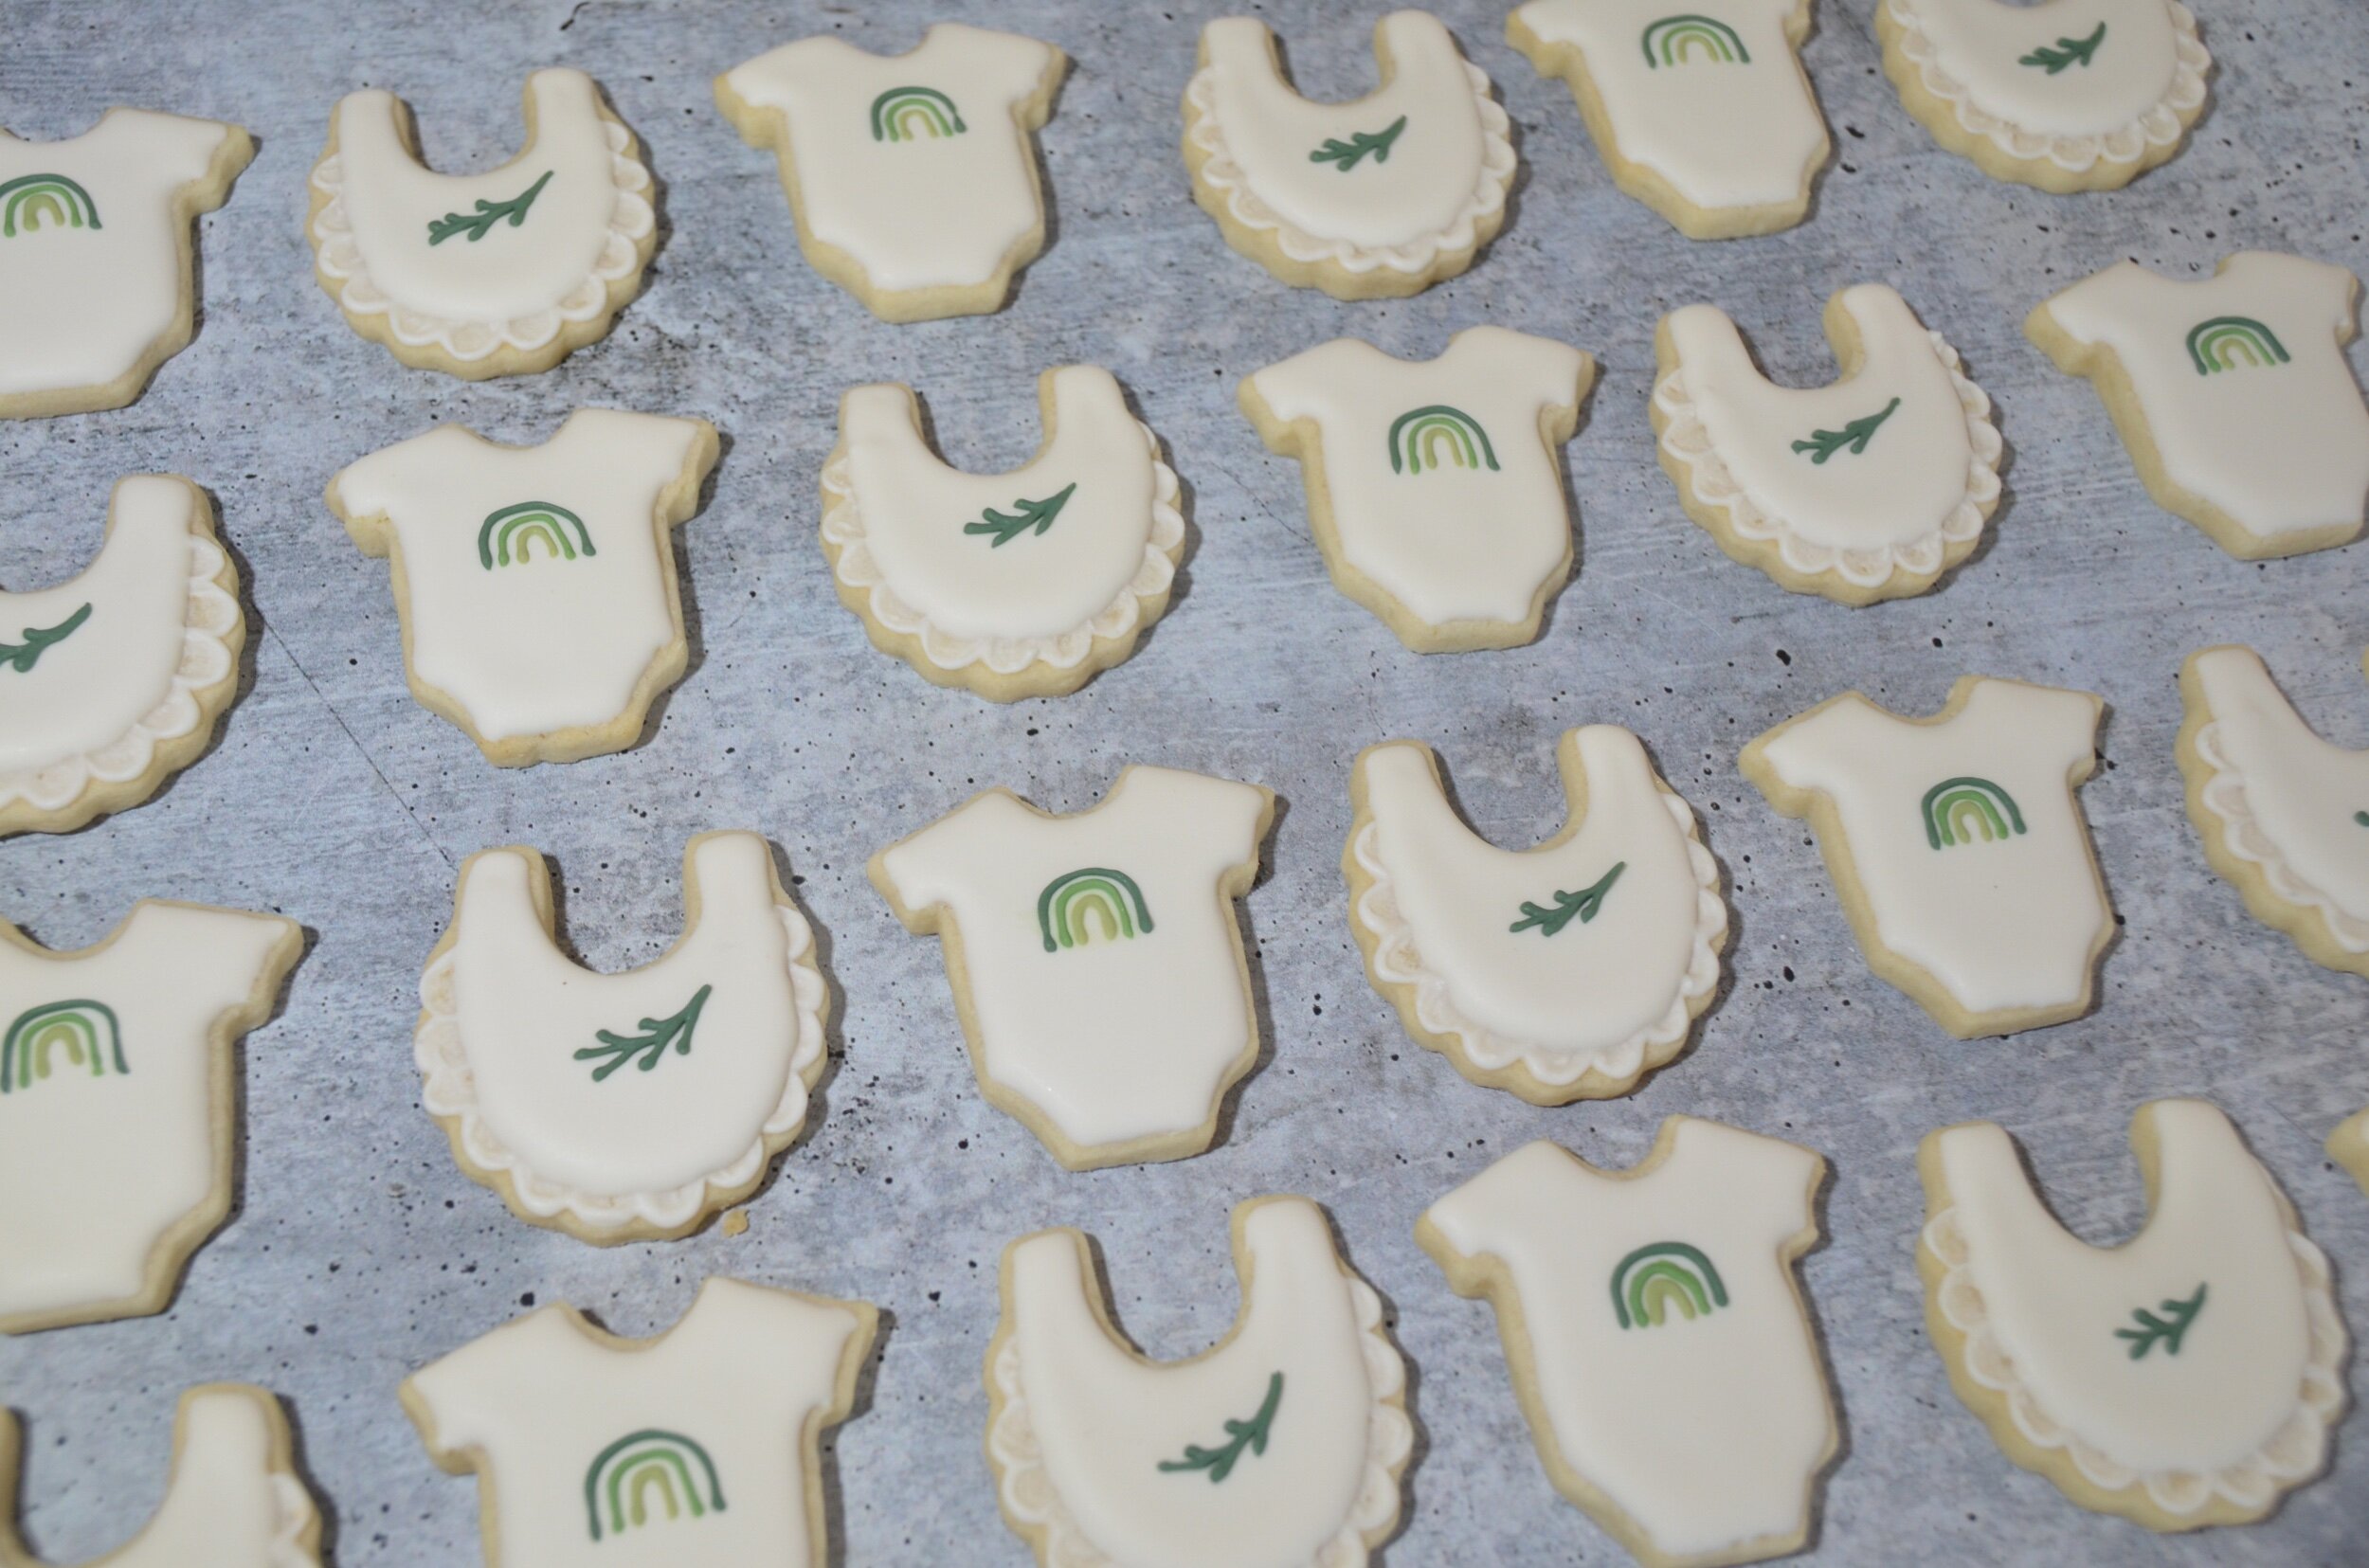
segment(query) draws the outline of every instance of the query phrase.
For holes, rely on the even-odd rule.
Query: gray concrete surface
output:
[[[353,4],[11,0],[0,13],[0,124],[42,138],[78,133],[112,102],[232,117],[255,130],[261,155],[202,235],[203,330],[128,410],[0,428],[0,582],[32,586],[79,568],[119,474],[178,470],[211,488],[250,584],[251,682],[212,752],[150,804],[72,837],[0,844],[0,912],[54,946],[96,940],[142,894],[284,910],[315,933],[279,1017],[244,1045],[245,1134],[238,1209],[163,1317],[0,1343],[0,1398],[29,1420],[26,1520],[43,1552],[80,1561],[125,1539],[159,1494],[174,1392],[203,1378],[253,1379],[287,1399],[344,1568],[475,1562],[476,1488],[432,1469],[392,1396],[402,1375],[539,1302],[570,1300],[628,1335],[665,1327],[712,1271],[872,1299],[889,1325],[860,1413],[831,1443],[833,1535],[847,1564],[1019,1564],[980,1451],[998,1250],[1025,1229],[1074,1222],[1102,1239],[1126,1327],[1157,1355],[1199,1349],[1232,1321],[1226,1210],[1271,1190],[1317,1197],[1394,1312],[1423,1437],[1391,1567],[1625,1561],[1544,1479],[1515,1409],[1487,1308],[1453,1298],[1409,1235],[1423,1205],[1492,1157],[1539,1135],[1621,1165],[1680,1110],[1802,1140],[1831,1159],[1826,1244],[1803,1265],[1847,1432],[1813,1548],[1818,1563],[2358,1564],[2369,1505],[2363,1417],[2348,1422],[2331,1473],[2258,1527],[2168,1541],[2083,1511],[2005,1460],[1951,1395],[1920,1320],[1916,1140],[1952,1120],[2004,1119],[2076,1233],[2108,1243],[2143,1216],[2125,1121],[2144,1098],[2201,1092],[2231,1110],[2336,1263],[2354,1330],[2369,1329],[2369,1202],[2319,1149],[2333,1123],[2369,1101],[2363,982],[2315,968],[2209,873],[2184,815],[2172,753],[2179,658],[2206,641],[2250,640],[2333,739],[2368,744],[2369,549],[2245,566],[2147,501],[2089,387],[2059,376],[2017,331],[2037,297],[2120,257],[2188,276],[2242,245],[2288,248],[2365,271],[2359,122],[2369,14],[2345,0],[2201,0],[2215,100],[2187,153],[2125,193],[2067,200],[1995,183],[1935,148],[1881,79],[1865,0],[1827,0],[1805,55],[1837,145],[1806,226],[1761,241],[1692,245],[1610,187],[1562,84],[1541,80],[1501,42],[1502,3],[1438,6],[1500,89],[1526,160],[1510,225],[1471,275],[1409,302],[1350,306],[1282,287],[1230,251],[1189,199],[1176,140],[1198,27],[1219,2]],[[747,1235],[604,1252],[520,1224],[454,1168],[409,1065],[415,981],[468,852],[525,840],[556,859],[570,942],[596,967],[641,963],[672,940],[682,841],[719,825],[762,830],[787,854],[845,1004],[812,1129],[750,1207]],[[1246,917],[1270,1047],[1211,1154],[1177,1164],[1068,1176],[975,1091],[934,943],[905,936],[861,876],[868,853],[991,784],[1060,810],[1087,806],[1130,760],[1266,782],[1285,804]],[[1337,870],[1353,752],[1395,734],[1438,746],[1477,828],[1517,845],[1559,827],[1553,738],[1592,719],[1633,726],[1702,814],[1736,906],[1731,983],[1691,1054],[1629,1100],[1544,1111],[1473,1087],[1408,1041],[1360,975]],[[583,403],[707,416],[730,440],[709,504],[681,532],[694,667],[638,750],[572,766],[501,773],[406,693],[384,565],[359,556],[318,499],[336,466],[442,420],[535,441]],[[2083,686],[2106,694],[2105,763],[2083,795],[2123,927],[2089,1019],[2014,1039],[1954,1043],[1866,970],[1806,834],[1771,814],[1733,767],[1743,741],[1845,687],[1924,712],[1966,671]],[[1072,359],[1106,364],[1130,387],[1188,485],[1196,538],[1174,608],[1133,660],[1070,699],[1001,708],[931,687],[865,644],[815,545],[816,479],[843,387],[895,378],[921,388],[951,460],[1003,468],[1034,448],[1036,371]],[[1582,565],[1535,647],[1421,659],[1329,588],[1308,534],[1295,466],[1266,455],[1232,399],[1244,372],[1344,332],[1418,355],[1480,320],[1562,336],[1599,354],[1604,371],[1569,460]],[[1781,381],[1831,377],[1817,315],[1831,289],[1858,279],[1897,284],[1995,397],[2014,459],[1994,540],[1934,596],[1860,612],[1782,593],[1688,524],[1655,462],[1646,415],[1655,320],[1699,298],[1736,314]],[[463,171],[511,155],[523,73],[553,62],[591,71],[647,145],[667,230],[644,295],[607,340],[543,377],[476,387],[405,369],[349,331],[309,276],[304,180],[339,94],[383,84],[414,103],[431,162]],[[712,107],[711,74],[815,29],[891,51],[956,11],[1060,42],[1078,63],[1042,140],[1055,238],[1000,316],[883,327],[802,263],[770,158],[744,147]],[[1275,0],[1301,85],[1319,97],[1365,90],[1372,7]]]

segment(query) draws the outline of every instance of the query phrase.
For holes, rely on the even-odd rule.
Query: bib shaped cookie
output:
[[[1240,383],[1239,403],[1270,448],[1301,462],[1311,520],[1336,587],[1378,616],[1410,647],[1423,653],[1512,646],[1535,640],[1546,602],[1571,572],[1571,524],[1558,450],[1572,435],[1596,369],[1592,356],[1553,340],[1482,326],[1457,333],[1442,355],[1426,362],[1402,361],[1357,339],[1340,338],[1261,370]]]
[[[841,399],[840,438],[822,473],[822,541],[841,602],[861,618],[871,640],[937,685],[959,686],[996,702],[1067,694],[1130,655],[1142,631],[1165,612],[1184,533],[1176,474],[1161,460],[1158,438],[1130,412],[1116,380],[1097,367],[1071,366],[1045,371],[1039,383],[1044,443],[1028,464],[1002,475],[972,475],[949,467],[928,447],[913,390],[895,383],[856,387]]]
[[[991,790],[871,857],[868,874],[909,931],[939,935],[973,1065],[986,1098],[1025,1126],[1070,1170],[1188,1157],[1210,1146],[1223,1095],[1255,1063],[1259,1037],[1234,901],[1249,892],[1275,803],[1267,788],[1161,767],[1128,766],[1094,808],[1065,818],[1043,813],[1005,790]]]
[[[1810,1528],[1817,1477],[1836,1452],[1837,1432],[1823,1364],[1792,1268],[1819,1236],[1813,1202],[1826,1164],[1813,1150],[1714,1123],[1678,1115],[1664,1121],[1651,1155],[1631,1170],[1602,1172],[1548,1142],[1530,1143],[1438,1200],[1421,1217],[1416,1235],[1459,1294],[1492,1302],[1521,1404],[1545,1468],[1559,1490],[1653,1568],[1742,1563],[1800,1551]]]
[[[1958,354],[1941,335],[1926,330],[1897,293],[1885,285],[1856,285],[1833,296],[1824,323],[1842,372],[1841,380],[1818,388],[1784,388],[1762,377],[1731,319],[1712,305],[1687,306],[1664,317],[1655,338],[1659,373],[1651,407],[1660,459],[1689,514],[1731,558],[1760,569],[1785,588],[1856,605],[1924,593],[1975,550],[2001,491],[1997,469],[2003,445],[1989,417],[1990,399],[1962,372]]]
[[[1560,76],[1572,90],[1598,151],[1620,189],[1650,207],[1691,239],[1709,240],[1775,232],[1797,225],[1806,214],[1813,177],[1831,151],[1827,128],[1797,53],[1812,20],[1810,0],[1708,0],[1674,11],[1670,0],[1532,0],[1510,13],[1506,36],[1543,74]]]
[[[136,399],[162,362],[186,348],[193,333],[192,227],[197,215],[219,207],[254,153],[247,132],[233,124],[116,107],[81,136],[48,142],[26,141],[0,131],[0,418],[40,417],[120,407]]]
[[[630,132],[607,110],[590,78],[571,69],[545,69],[529,76],[525,89],[527,148],[508,164],[479,175],[440,175],[420,165],[409,113],[392,94],[375,88],[348,95],[333,114],[328,145],[312,173],[311,240],[319,280],[359,334],[383,344],[405,364],[470,379],[539,372],[606,333],[617,311],[636,294],[657,238],[651,182]]]
[[[1402,9],[1384,16],[1375,28],[1374,46],[1382,85],[1347,104],[1304,99],[1283,77],[1273,33],[1257,18],[1226,17],[1210,22],[1202,32],[1199,68],[1185,93],[1184,149],[1197,201],[1218,223],[1229,245],[1293,286],[1314,287],[1342,299],[1406,297],[1465,271],[1500,228],[1517,159],[1486,74],[1467,62],[1444,26],[1427,12]]]
[[[263,1021],[302,947],[301,930],[290,920],[195,905],[143,900],[104,941],[75,952],[49,952],[0,923],[0,1334],[154,1314],[166,1308],[190,1257],[229,1214],[237,1133],[234,1040]]]
[[[2195,17],[2179,0],[2047,0],[2022,7],[1993,0],[1880,0],[1874,14],[1886,71],[1907,108],[1945,149],[1972,160],[1989,175],[2058,193],[2116,189],[2175,155],[2205,104],[2211,58],[2197,38]]]
[[[2062,369],[2093,381],[2152,497],[2241,559],[2279,557],[2342,545],[2359,536],[2369,499],[2369,414],[2342,349],[2354,336],[2359,280],[2343,268],[2277,253],[2243,252],[2224,259],[2211,279],[2179,282],[2124,261],[2049,298],[2027,318],[2025,332]]]
[[[1044,1568],[1096,1562],[1122,1568],[1235,1568],[1245,1563],[1359,1568],[1396,1524],[1414,1431],[1404,1410],[1404,1364],[1383,1329],[1380,1298],[1336,1253],[1324,1212],[1303,1197],[1267,1197],[1241,1203],[1232,1214],[1232,1247],[1244,1305],[1231,1333],[1212,1349],[1184,1361],[1151,1362],[1127,1343],[1111,1323],[1086,1236],[1072,1229],[1040,1231],[1006,1247],[1001,1271],[1003,1315],[986,1360],[990,1415],[986,1447],[1007,1524],[1029,1542]]]
[[[874,1307],[710,1276],[675,1327],[645,1341],[606,1334],[566,1305],[545,1307],[494,1330],[411,1376],[400,1397],[437,1464],[455,1474],[478,1471],[486,1562],[537,1568],[719,1568],[735,1564],[823,1568],[829,1562],[819,1438],[852,1412],[858,1377],[877,1333]]]
[[[1433,751],[1418,741],[1389,741],[1361,752],[1352,772],[1354,820],[1342,862],[1349,889],[1351,926],[1372,980],[1418,1043],[1445,1054],[1467,1078],[1545,1106],[1624,1094],[1683,1049],[1694,1018],[1712,1001],[1728,926],[1717,865],[1697,838],[1693,811],[1658,778],[1635,735],[1613,725],[1568,730],[1557,751],[1571,820],[1558,837],[1528,852],[1504,851],[1472,834],[1445,797]]]
[[[389,557],[409,685],[417,701],[465,730],[492,762],[505,766],[570,760],[631,748],[642,737],[652,700],[682,676],[688,658],[671,531],[696,509],[701,484],[718,456],[718,436],[705,421],[605,410],[577,410],[545,444],[515,447],[489,442],[461,425],[444,425],[352,463],[332,479],[325,499],[367,555]]]
[[[1032,135],[1046,122],[1068,60],[1059,48],[1029,38],[951,23],[931,26],[919,45],[900,55],[874,55],[830,34],[807,38],[771,50],[715,79],[718,107],[750,145],[774,152],[806,261],[884,320],[905,322],[997,312],[1009,295],[1014,272],[1036,259],[1045,244],[1045,219]]]
[[[453,922],[425,965],[414,1044],[425,1106],[444,1128],[463,1172],[499,1193],[517,1217],[599,1244],[680,1237],[756,1189],[770,1160],[797,1140],[824,1061],[828,992],[815,960],[810,928],[778,883],[769,845],[751,832],[715,832],[693,838],[684,855],[685,932],[661,958],[632,971],[608,976],[585,970],[554,946],[551,876],[539,853],[515,846],[475,854],[461,868]]]
[[[1904,719],[1850,692],[1772,730],[1745,748],[1741,767],[1781,815],[1809,820],[1860,946],[1878,976],[1905,992],[1958,1038],[2008,1034],[2077,1018],[2090,1008],[2093,970],[2113,932],[2112,916],[2073,789],[2090,774],[2102,702],[2093,694],[1969,676],[1958,681],[1944,711],[1928,719]]]
[[[2267,1516],[2286,1491],[2318,1475],[2324,1463],[2327,1430],[2343,1411],[2345,1340],[2324,1255],[2300,1231],[2286,1198],[2217,1108],[2199,1100],[2159,1100],[2140,1108],[2130,1136],[2146,1181],[2151,1214],[2141,1234],[2119,1247],[2095,1249],[2064,1231],[2032,1189],[2007,1132],[1986,1122],[1949,1126],[1926,1137],[1918,1157],[1929,1211],[1917,1256],[1926,1289],[1926,1323],[1960,1397],[1981,1417],[2009,1459],[2050,1479],[2077,1503],[2166,1532],[2249,1522]]]

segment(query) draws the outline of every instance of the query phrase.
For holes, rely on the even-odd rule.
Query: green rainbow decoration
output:
[[[29,174],[0,183],[0,238],[12,238],[46,229],[53,230],[68,227],[97,229],[103,227],[89,194],[78,182],[59,174]]]
[[[480,527],[479,545],[481,566],[489,571],[498,566],[528,564],[533,544],[541,542],[545,559],[572,559],[598,554],[583,523],[574,512],[551,502],[532,501],[505,507],[487,515]]]
[[[91,1000],[70,1000],[37,1005],[19,1014],[0,1038],[0,1094],[31,1088],[51,1076],[62,1052],[66,1069],[82,1071],[92,1077],[128,1073],[117,1016],[109,1006]]]
[[[1434,405],[1414,409],[1399,417],[1389,429],[1388,443],[1392,472],[1415,475],[1448,465],[1474,471],[1484,466],[1493,471],[1500,467],[1485,429],[1468,414],[1452,406]]]
[[[2290,362],[2290,355],[2273,332],[2260,321],[2240,316],[2218,316],[2200,323],[2188,333],[2187,349],[2200,376],[2245,367],[2264,368]]]
[[[680,1433],[649,1428],[619,1439],[602,1451],[586,1472],[585,1496],[590,1538],[596,1542],[604,1538],[604,1512],[609,1536],[651,1523],[654,1503],[668,1522],[726,1511],[726,1504],[714,1464],[702,1445]]]
[[[1728,1297],[1718,1270],[1702,1251],[1685,1242],[1666,1241],[1639,1247],[1622,1258],[1611,1276],[1610,1289],[1620,1328],[1664,1325],[1673,1310],[1689,1322],[1728,1306]]]
[[[1980,841],[1992,842],[2027,832],[2026,824],[2013,797],[2000,786],[1980,777],[1958,777],[1937,784],[1924,797],[1922,811],[1927,843],[1936,850]]]
[[[1748,51],[1734,28],[1713,18],[1695,13],[1680,13],[1662,18],[1647,26],[1640,41],[1649,68],[1691,63],[1698,60],[1731,63],[1750,62]]]
[[[1044,949],[1048,953],[1100,941],[1128,940],[1153,929],[1153,922],[1137,883],[1126,874],[1104,868],[1083,868],[1054,878],[1042,891],[1038,901],[1038,914]]]
[[[937,139],[962,134],[968,130],[952,100],[943,92],[924,86],[902,86],[883,92],[874,100],[869,114],[875,141],[899,142],[925,138]]]

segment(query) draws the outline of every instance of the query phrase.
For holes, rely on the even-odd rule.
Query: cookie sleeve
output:
[[[220,121],[142,111],[121,117],[126,122],[118,133],[111,126],[111,135],[119,135],[124,145],[134,150],[142,166],[155,169],[163,180],[172,188],[203,181],[211,173],[216,155],[235,128]]]

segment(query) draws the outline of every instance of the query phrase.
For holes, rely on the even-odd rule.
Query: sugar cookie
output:
[[[820,1434],[848,1418],[877,1326],[875,1307],[711,1276],[675,1326],[648,1340],[627,1340],[601,1330],[566,1304],[543,1307],[484,1335],[406,1379],[399,1396],[435,1462],[450,1473],[478,1472],[485,1562],[523,1568],[614,1568],[618,1562],[822,1568],[829,1561]]]
[[[2114,1248],[2093,1248],[2062,1229],[2032,1189],[2009,1134],[1991,1123],[1967,1123],[1928,1134],[1918,1154],[1929,1215],[1916,1256],[1926,1292],[1926,1325],[1957,1391],[2014,1463],[2047,1477],[2077,1504],[2166,1532],[2252,1522],[2324,1468],[2327,1433],[2344,1408],[2345,1338],[2323,1253],[2301,1234],[2287,1198],[2217,1108],[2198,1100],[2157,1100],[2139,1108],[2130,1137],[2146,1186],[2151,1216],[2138,1236]]]
[[[1519,1402],[1554,1487],[1650,1568],[1709,1568],[1790,1555],[1805,1545],[1818,1476],[1836,1452],[1837,1429],[1823,1364],[1793,1269],[1820,1234],[1813,1204],[1826,1163],[1815,1151],[1709,1121],[1675,1115],[1663,1121],[1651,1154],[1630,1170],[1601,1171],[1549,1142],[1530,1143],[1438,1200],[1421,1217],[1415,1234],[1459,1295],[1491,1301]]]
[[[2365,1194],[2369,1194],[2369,1108],[2351,1117],[2338,1126],[2326,1142],[2327,1152],[2353,1176]]]
[[[682,677],[688,658],[672,532],[696,510],[701,485],[718,457],[717,432],[704,421],[588,408],[574,412],[544,444],[508,447],[451,424],[359,460],[333,477],[324,498],[366,555],[389,558],[409,687],[417,702],[461,728],[499,766],[567,761],[628,748],[641,739],[653,700]]]
[[[385,345],[402,363],[473,380],[542,371],[607,333],[617,312],[636,294],[658,238],[651,182],[631,132],[607,109],[591,79],[573,69],[545,69],[529,76],[524,91],[527,147],[498,170],[473,175],[440,175],[420,165],[410,112],[391,93],[375,89],[350,94],[335,109],[326,149],[311,173],[312,207],[308,226],[319,280],[358,334]]]
[[[2044,301],[2026,320],[2025,333],[2063,369],[2091,379],[2156,503],[2195,525],[2230,553],[2248,560],[2279,557],[2347,544],[2360,533],[2369,495],[2369,413],[2342,349],[2354,336],[2359,280],[2343,268],[2276,253],[2244,251],[2223,259],[2211,279],[2175,281],[2125,260]]]
[[[1293,286],[1316,287],[1340,299],[1406,297],[1465,271],[1500,228],[1517,162],[1507,119],[1484,73],[1467,62],[1445,27],[1425,11],[1400,10],[1383,17],[1373,32],[1381,86],[1349,103],[1316,103],[1303,98],[1283,79],[1273,31],[1254,17],[1224,17],[1208,23],[1201,36],[1200,65],[1184,95],[1184,153],[1198,204],[1217,221],[1229,245]]]
[[[1486,326],[1459,332],[1438,358],[1417,362],[1400,359],[1355,338],[1337,339],[1256,372],[1239,384],[1238,400],[1270,449],[1301,462],[1310,520],[1336,587],[1382,619],[1407,646],[1422,653],[1514,646],[1536,640],[1546,602],[1571,573],[1571,524],[1559,448],[1571,439],[1596,370],[1591,355],[1553,340]]]
[[[192,1253],[221,1226],[230,1210],[238,1132],[235,1040],[262,1023],[302,949],[302,930],[291,920],[198,905],[144,899],[106,938],[84,949],[50,952],[0,921],[0,1334],[157,1314],[167,1307]]]
[[[1624,1094],[1678,1054],[1717,989],[1728,921],[1718,867],[1698,839],[1692,809],[1660,780],[1634,734],[1601,724],[1565,732],[1557,752],[1570,816],[1557,837],[1526,853],[1499,849],[1471,833],[1446,799],[1432,748],[1418,741],[1389,741],[1365,749],[1352,769],[1353,823],[1341,863],[1349,890],[1351,927],[1372,981],[1420,1045],[1446,1055],[1468,1079],[1546,1106]]]
[[[1274,814],[1274,795],[1266,787],[1155,766],[1128,766],[1095,807],[1063,818],[1038,810],[1005,789],[990,790],[871,857],[867,874],[909,931],[938,935],[978,1083],[988,1101],[1027,1126],[1063,1166],[1074,1170],[1189,1157],[1211,1145],[1222,1098],[1255,1062],[1259,1040],[1241,934],[1231,903],[1248,894]]]
[[[2018,1032],[2077,1018],[2090,1009],[2094,967],[2113,935],[2113,918],[2074,790],[2092,771],[2103,703],[2095,694],[1968,676],[1958,680],[1944,710],[1927,719],[1902,719],[1853,691],[1760,735],[1743,750],[1740,767],[1782,816],[1809,820],[1859,946],[1875,974],[1917,1000],[1946,1031],[1962,1038]]]
[[[26,141],[0,130],[0,418],[42,417],[118,408],[137,399],[162,363],[188,347],[194,331],[193,228],[197,215],[221,207],[255,151],[248,134],[236,124],[116,107],[80,136],[50,142]]]
[[[1868,283],[1840,290],[1827,303],[1824,327],[1843,374],[1830,386],[1805,389],[1780,387],[1760,375],[1732,320],[1712,305],[1687,306],[1664,317],[1655,336],[1659,374],[1651,406],[1659,460],[1690,516],[1733,559],[1760,569],[1786,589],[1858,605],[1925,593],[1974,550],[1998,500],[2001,442],[1990,419],[1990,400],[1962,370],[1958,354],[1941,335],[1925,328],[1895,290]]]
[[[554,946],[552,877],[541,855],[522,846],[481,851],[461,866],[452,921],[424,971],[414,1054],[423,1077],[422,1103],[446,1130],[456,1161],[468,1177],[498,1192],[516,1217],[599,1244],[681,1237],[756,1190],[770,1161],[798,1139],[825,1060],[829,994],[815,960],[810,928],[779,884],[769,844],[751,832],[712,832],[693,838],[684,853],[684,932],[662,957],[624,974],[601,975],[581,967]]]
[[[1074,1229],[1048,1229],[1006,1247],[1001,1267],[1002,1317],[986,1359],[990,1409],[986,1446],[1006,1524],[1029,1542],[1043,1568],[1103,1563],[1112,1568],[1227,1568],[1245,1563],[1361,1568],[1396,1525],[1414,1432],[1404,1410],[1404,1364],[1383,1327],[1380,1298],[1337,1254],[1324,1211],[1305,1198],[1251,1199],[1232,1212],[1232,1247],[1243,1305],[1232,1331],[1213,1348],[1184,1361],[1155,1362],[1135,1352],[1112,1324],[1087,1237]]]
[[[1798,53],[1811,22],[1811,0],[1693,0],[1699,9],[1673,13],[1668,0],[1530,0],[1509,16],[1506,39],[1544,75],[1560,76],[1570,88],[1600,155],[1619,189],[1642,202],[1691,239],[1711,240],[1776,232],[1799,225],[1806,214],[1813,179],[1832,150],[1825,121]]]
[[[1045,243],[1045,219],[1033,135],[1045,124],[1069,62],[1061,49],[1030,38],[943,22],[906,53],[877,56],[831,34],[810,37],[771,50],[715,79],[718,108],[749,144],[775,153],[803,251],[809,264],[885,320],[901,323],[1000,311],[1017,270],[1037,259]]]

